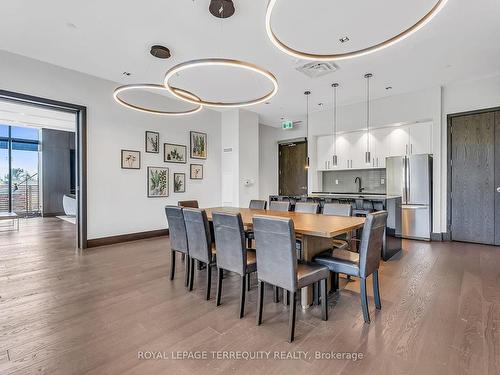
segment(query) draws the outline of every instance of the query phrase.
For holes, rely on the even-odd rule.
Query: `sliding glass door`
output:
[[[14,212],[22,216],[37,216],[41,213],[39,175],[39,130],[34,128],[0,125],[0,211],[7,211]]]

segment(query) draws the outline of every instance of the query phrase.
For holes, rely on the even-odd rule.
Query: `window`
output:
[[[16,127],[0,124],[0,211],[12,211],[22,215],[38,215],[40,212],[40,192],[38,175],[39,171],[39,129],[23,127]]]

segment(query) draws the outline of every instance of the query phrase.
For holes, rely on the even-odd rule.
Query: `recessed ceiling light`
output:
[[[392,90],[392,86],[388,86],[384,89],[388,90]]]
[[[323,106],[323,103],[318,103],[318,106],[321,106],[319,107]]]
[[[131,76],[131,73],[126,71],[125,70],[122,74],[125,76]]]
[[[348,42],[350,40],[349,37],[345,36],[343,37],[338,40],[342,43]]]

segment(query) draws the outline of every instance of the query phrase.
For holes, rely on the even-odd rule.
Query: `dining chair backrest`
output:
[[[240,274],[245,275],[247,260],[247,255],[245,243],[245,234],[242,219],[240,213],[229,213],[215,212],[212,214],[214,227],[216,248],[217,248],[217,266],[222,269]]]
[[[197,200],[187,200],[183,201],[178,201],[178,205],[179,207],[192,208],[199,208],[199,205]]]
[[[194,208],[184,208],[183,211],[187,235],[189,252],[190,257],[201,261],[205,263],[210,263],[211,259],[211,246],[212,242],[210,228],[205,210],[202,210]]]
[[[330,203],[325,203],[323,209],[323,214],[325,215],[342,216],[351,216],[352,214],[352,207],[350,204]]]
[[[265,210],[267,206],[267,201],[263,200],[251,200],[249,204],[249,208],[252,209],[260,209]]]
[[[290,209],[290,205],[291,205],[289,201],[270,201],[269,208],[270,210],[279,211],[289,211]]]
[[[169,232],[170,244],[172,250],[178,251],[184,253],[188,254],[188,247],[187,236],[183,213],[183,208],[175,206],[166,206],[165,209],[166,216],[169,228]]]
[[[297,202],[295,205],[295,212],[304,213],[312,213],[316,214],[318,212],[319,204],[320,203],[308,202]]]
[[[380,211],[375,213],[367,214],[362,233],[359,251],[359,257],[360,277],[367,277],[379,268],[380,260],[388,214],[387,211]]]
[[[255,215],[253,218],[253,227],[256,244],[256,253],[258,269],[258,279],[272,285],[280,287],[290,291],[295,291],[297,287],[297,261],[295,245],[296,241],[293,221],[290,219]]]

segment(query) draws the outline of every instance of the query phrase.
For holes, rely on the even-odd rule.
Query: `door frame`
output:
[[[76,115],[75,139],[77,148],[76,157],[77,171],[76,175],[77,223],[77,248],[86,249],[87,247],[87,108],[81,105],[64,102],[0,89],[0,99],[50,109],[55,109],[62,111],[73,113]]]
[[[280,165],[281,165],[280,161],[281,157],[280,152],[280,148],[281,146],[293,143],[305,143],[306,147],[306,155],[308,155],[309,148],[308,147],[308,139],[305,137],[298,137],[300,138],[295,138],[291,139],[283,140],[278,141],[278,146],[277,150],[278,156],[277,162],[278,161],[277,165],[278,175],[277,174],[278,182],[278,187],[277,191],[278,195],[282,195],[280,193],[281,190],[280,187]],[[306,184],[307,192],[309,186],[308,182],[309,178],[309,171],[307,171],[306,174]]]
[[[496,112],[500,111],[500,106],[498,107],[487,108],[462,112],[447,114],[447,198],[446,196],[447,204],[447,228],[446,239],[453,241],[452,228],[452,190],[451,192],[452,184],[452,130],[451,132],[452,122],[453,118],[460,117],[477,114],[487,113],[492,112]],[[495,133],[495,137],[500,136]],[[494,130],[496,133],[496,128]]]

